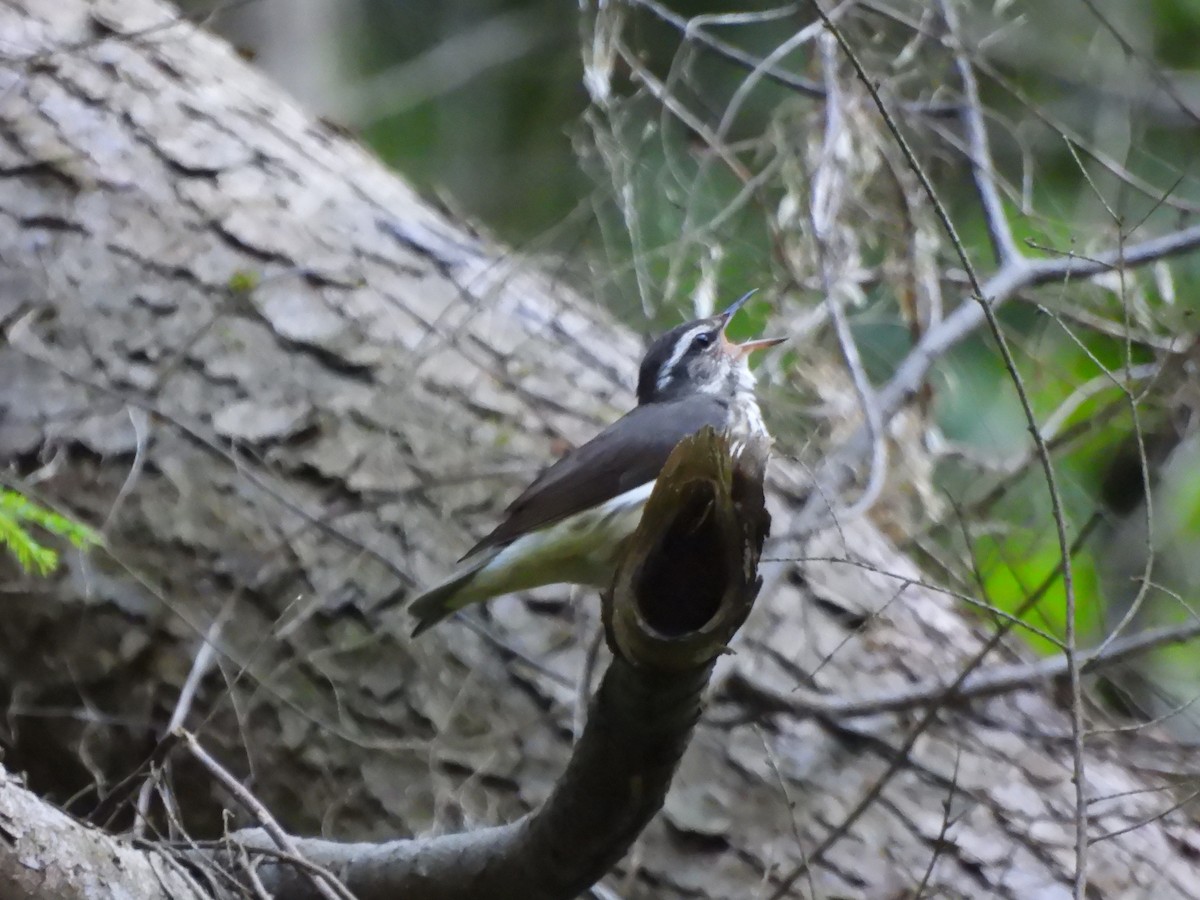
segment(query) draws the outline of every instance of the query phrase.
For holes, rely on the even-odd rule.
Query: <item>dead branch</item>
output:
[[[828,696],[798,689],[788,691],[774,690],[735,674],[725,686],[731,694],[764,711],[783,713],[803,718],[816,718],[834,721],[930,707],[961,704],[970,700],[1007,693],[1065,676],[1068,672],[1067,654],[1062,654],[1023,663],[994,665],[975,669],[966,678],[951,682],[945,679],[933,679],[901,689],[860,698]],[[1094,675],[1161,647],[1188,642],[1200,635],[1200,622],[1191,621],[1180,625],[1152,629],[1097,647],[1077,652],[1075,656],[1082,675]]]

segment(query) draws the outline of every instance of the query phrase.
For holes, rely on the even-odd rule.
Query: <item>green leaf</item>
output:
[[[76,548],[83,550],[102,544],[102,537],[92,529],[35,503],[16,491],[0,488],[0,544],[12,554],[23,570],[42,576],[49,575],[57,569],[60,560],[58,552],[41,544],[30,533],[27,526],[34,526],[69,541]]]

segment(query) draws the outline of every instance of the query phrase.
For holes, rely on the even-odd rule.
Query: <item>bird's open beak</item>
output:
[[[737,357],[744,357],[755,351],[777,345],[785,341],[785,337],[764,338],[745,342],[740,344],[735,344],[726,337],[723,330],[725,349],[729,355]],[[738,299],[725,310],[720,316],[726,328],[738,310],[756,293],[758,289],[752,289]]]
[[[788,338],[785,337],[770,337],[744,342],[740,344],[731,344],[731,347],[741,356],[747,356],[752,352],[781,344]]]
[[[728,307],[720,316],[726,327],[738,310],[759,290],[756,288],[747,292]]]

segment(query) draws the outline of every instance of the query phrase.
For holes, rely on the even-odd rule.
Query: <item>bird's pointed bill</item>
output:
[[[734,355],[744,357],[755,351],[777,345],[785,341],[786,337],[775,337],[758,339],[737,344],[729,340],[728,336],[723,333],[725,347],[727,352]],[[747,292],[731,304],[720,316],[726,330],[737,311],[752,297],[757,293],[758,289],[754,288]]]
[[[733,344],[732,347],[740,356],[746,356],[758,350],[764,349],[781,344],[788,338],[784,337],[772,337],[748,341],[738,344]]]
[[[756,287],[747,292],[729,306],[725,311],[719,315],[726,325],[731,321],[736,312],[753,296],[759,291]]]

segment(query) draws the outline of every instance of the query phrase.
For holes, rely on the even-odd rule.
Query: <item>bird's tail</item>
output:
[[[496,551],[477,554],[469,558],[445,580],[421,593],[408,602],[408,610],[416,620],[412,633],[415,637],[467,605],[491,595],[489,591],[472,590],[472,583],[476,577],[496,556]]]

